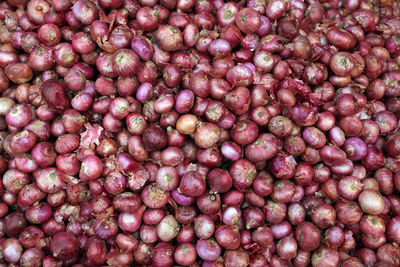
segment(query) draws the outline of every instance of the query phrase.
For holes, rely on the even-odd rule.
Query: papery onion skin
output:
[[[41,91],[41,93],[48,105],[53,108],[57,111],[60,112],[65,110],[69,108],[70,107],[70,103],[68,97],[65,93],[65,86],[59,82],[58,82],[54,80],[48,80],[42,84]]]

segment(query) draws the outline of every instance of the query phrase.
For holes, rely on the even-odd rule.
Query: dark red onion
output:
[[[337,215],[338,220],[344,224],[349,225],[351,225],[357,223],[361,220],[362,215],[362,211],[358,203],[351,201],[341,201],[341,200],[337,202],[335,207]]]
[[[319,245],[321,237],[320,234],[319,229],[313,224],[309,222],[304,222],[299,225],[298,225],[296,229],[295,234],[296,239],[298,242],[299,247],[305,250],[310,251],[315,250]]]
[[[77,255],[78,253],[78,242],[74,236],[70,233],[66,232],[59,232],[52,237],[51,242],[51,251],[54,256],[55,257],[61,260],[67,260]]]

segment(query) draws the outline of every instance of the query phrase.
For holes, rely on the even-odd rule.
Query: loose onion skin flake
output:
[[[338,267],[375,267],[400,266],[400,2],[393,0],[54,0],[4,0],[0,5],[0,266],[45,267],[61,266],[84,267],[100,266],[205,267]]]

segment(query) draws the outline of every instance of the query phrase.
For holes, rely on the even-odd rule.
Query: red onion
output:
[[[66,232],[59,232],[52,237],[51,242],[51,251],[54,257],[55,257],[61,260],[67,260],[78,255],[78,242],[74,236],[70,233]]]
[[[180,227],[176,220],[175,220],[173,216],[169,215],[165,216],[157,226],[157,234],[159,238],[163,241],[169,241],[176,237],[179,231]]]
[[[295,235],[296,239],[298,242],[298,244],[302,249],[310,251],[314,250],[319,246],[320,240],[320,233],[317,227],[313,224],[309,222],[303,222],[296,228]]]
[[[196,251],[198,256],[203,260],[212,262],[214,261],[220,256],[221,252],[221,248],[218,244],[214,239],[209,239],[205,240],[201,239],[197,241],[196,246]]]
[[[246,110],[247,105],[249,104],[247,100],[249,96],[249,92],[240,87],[244,87],[250,85],[253,81],[254,79],[252,70],[247,66],[243,65],[237,65],[230,69],[229,69],[226,75],[226,78],[229,83],[232,84],[239,86],[240,89],[237,88],[237,89],[226,96],[226,101],[233,101],[232,97],[233,99],[237,98],[239,94],[240,95],[245,98],[241,101],[245,102],[245,106],[238,111],[243,114]],[[228,102],[228,106],[232,106],[233,104],[234,103],[231,104]],[[238,106],[242,103],[238,102],[237,104]]]
[[[341,29],[337,27],[331,27],[327,32],[326,37],[330,43],[331,43],[341,50],[349,51],[349,50],[353,49],[356,43],[354,38],[352,34],[343,29]]]
[[[297,253],[297,244],[296,240],[292,237],[285,237],[278,242],[277,247],[277,252],[279,256],[281,256],[282,259],[289,260],[295,258]]]
[[[383,244],[377,251],[377,259],[385,262],[392,265],[395,265],[399,264],[398,256],[399,254],[398,250],[396,245],[388,244]]]
[[[293,183],[289,181],[285,180],[280,180],[274,183],[274,188],[271,194],[271,199],[276,202],[281,202],[285,203],[290,201],[293,197],[295,192],[295,187]]]
[[[335,250],[321,246],[314,252],[311,258],[312,265],[317,266],[336,266],[339,262],[339,253]]]
[[[400,187],[400,136],[397,131],[400,112],[399,29],[399,5],[393,1],[335,0],[330,1],[272,0],[223,1],[219,0],[73,0],[8,0],[0,3],[0,155],[0,243],[3,256],[0,265],[42,266],[140,266],[308,266],[399,266],[400,216],[400,199],[396,194]]]
[[[156,32],[156,38],[160,44],[161,48],[167,51],[175,51],[180,49],[182,45],[183,39],[181,31],[177,28],[176,27],[163,25],[164,26],[160,26]]]
[[[166,192],[156,187],[155,184],[150,184],[144,188],[141,194],[141,198],[143,202],[147,207],[152,208],[160,208],[166,204],[168,200],[169,194]]]
[[[177,263],[182,265],[187,266],[192,264],[195,263],[197,254],[195,246],[189,243],[181,243],[176,249],[174,254],[174,258]]]
[[[133,76],[138,71],[139,65],[139,59],[136,53],[131,50],[127,49],[121,49],[114,53],[113,57],[112,58],[112,67],[116,74],[124,77]]]
[[[220,137],[221,132],[219,128],[215,124],[209,123],[198,123],[197,126],[194,136],[194,139],[197,145],[202,148],[208,148],[212,146],[217,143]]]
[[[6,239],[2,244],[2,251],[4,259],[8,262],[13,263],[18,263],[21,257],[23,249],[22,248],[17,239],[13,238],[8,238],[10,239]]]
[[[268,125],[268,130],[276,136],[281,138],[282,137],[288,136],[292,131],[293,129],[293,125],[291,121],[287,118],[282,116],[278,116],[271,118],[271,119]]]
[[[273,175],[281,179],[289,179],[294,176],[295,172],[296,164],[297,164],[293,156],[289,155],[285,152],[281,152],[271,159],[269,163],[269,167]]]
[[[192,171],[185,173],[181,180],[179,187],[180,192],[182,192],[182,193],[193,197],[197,197],[201,195],[205,190],[205,180],[201,175],[200,173],[193,171]]]
[[[275,224],[279,223],[283,221],[285,217],[287,209],[286,205],[283,203],[278,203],[271,201],[267,201],[264,207],[263,206],[263,211],[265,215],[267,221]]]
[[[359,202],[361,207],[364,212],[373,215],[379,215],[383,210],[385,206],[383,197],[377,192],[370,190],[364,190],[359,196]]]
[[[21,259],[20,261],[21,265],[27,265],[31,264],[34,265],[38,265],[42,264],[42,261],[44,257],[44,253],[40,250],[36,248],[32,248],[28,249],[22,254]]]
[[[337,248],[341,246],[344,243],[345,237],[344,231],[338,226],[332,226],[328,228],[325,233],[325,238],[327,246],[331,248]]]
[[[232,250],[237,249],[240,245],[240,241],[239,239],[240,235],[238,227],[230,225],[221,225],[216,229],[215,234],[216,241],[217,241],[219,245],[226,249]]]
[[[245,151],[246,156],[250,161],[254,162],[258,162],[272,158],[278,151],[278,142],[276,138],[272,135],[270,134],[261,134],[253,143],[246,146]]]
[[[393,217],[389,222],[386,228],[387,228],[387,232],[388,238],[390,241],[398,242],[397,241],[399,238],[399,231],[398,226],[399,220],[398,215],[397,217]]]
[[[250,260],[248,254],[242,251],[226,251],[224,255],[224,266],[228,267],[232,267],[236,266],[241,267],[248,266]]]

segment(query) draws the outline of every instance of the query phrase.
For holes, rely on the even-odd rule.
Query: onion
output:
[[[196,128],[196,130],[194,135],[194,139],[197,145],[201,147],[202,148],[208,148],[212,146],[217,143],[220,137],[221,132],[219,128],[219,127],[214,124],[210,123],[199,123]]]
[[[398,132],[400,113],[400,19],[400,7],[396,1],[334,0],[329,1],[271,0],[224,1],[220,0],[7,0],[0,3],[0,228],[1,266],[200,266],[256,267],[267,266],[399,266],[400,217],[400,136]]]
[[[287,118],[283,116],[278,116],[271,118],[271,119],[268,125],[268,128],[271,133],[278,137],[283,137],[287,136],[291,133],[293,129],[293,125],[291,121]]]
[[[179,231],[180,227],[178,223],[176,221],[173,216],[169,215],[168,215],[163,218],[163,219],[157,226],[157,234],[159,238],[163,241],[169,241],[176,237]]]
[[[361,207],[364,212],[373,215],[378,215],[383,212],[383,210],[385,206],[383,197],[377,192],[370,190],[365,190],[360,194],[358,199]]]
[[[332,249],[321,246],[313,254],[311,259],[312,265],[317,266],[336,266],[339,262],[339,255],[337,251]]]
[[[378,260],[380,260],[393,265],[399,264],[398,256],[399,254],[397,247],[397,246],[390,244],[383,244],[377,251],[377,256]]]
[[[209,239],[205,240],[201,239],[197,241],[196,246],[196,251],[198,256],[203,260],[212,262],[214,261],[220,256],[221,252],[221,248],[218,244],[214,239]]]
[[[20,261],[21,265],[26,265],[30,264],[34,265],[38,265],[42,264],[42,261],[44,257],[44,253],[40,250],[36,248],[32,248],[28,249],[22,254],[21,259]]]
[[[61,83],[54,80],[49,80],[45,82],[44,82],[41,87],[41,93],[44,99],[50,107],[54,108],[57,112],[63,111],[69,108],[70,107],[70,103],[68,97],[65,93],[65,86]]]
[[[259,13],[252,9],[248,8],[244,8],[237,13],[235,20],[236,25],[240,28],[239,29],[245,33],[252,33],[257,31],[261,24],[261,19]]]
[[[196,197],[202,195],[205,190],[205,180],[201,174],[195,171],[192,171],[185,173],[181,180],[179,187],[179,191],[189,196]]]
[[[270,160],[269,165],[271,171],[274,176],[281,179],[289,179],[294,176],[295,172],[296,164],[297,164],[293,156],[289,155],[284,152],[278,153],[275,157]]]
[[[237,227],[230,225],[222,225],[216,229],[215,234],[216,241],[217,241],[219,245],[226,249],[232,250],[237,249],[240,245],[240,241],[239,239],[240,235],[239,230]]]
[[[161,48],[167,51],[175,51],[180,49],[182,45],[183,41],[183,37],[181,31],[177,28],[172,26],[162,25],[164,26],[160,26],[156,32],[156,38],[157,40],[160,44]]]
[[[285,237],[278,242],[277,247],[277,252],[279,256],[281,256],[282,259],[289,260],[295,258],[297,254],[297,244],[296,240],[292,237]]]
[[[67,260],[78,255],[78,242],[74,236],[70,233],[66,232],[59,232],[52,237],[51,242],[51,251],[54,257],[55,257],[61,260]]]
[[[19,243],[17,239],[13,238],[9,238],[4,241],[2,245],[2,250],[3,256],[5,259],[7,261],[11,263],[18,263],[21,257],[22,251],[23,251],[22,247]]]
[[[114,53],[113,57],[112,58],[112,67],[116,74],[125,77],[133,76],[138,71],[139,65],[139,58],[135,52],[131,50],[127,49],[121,49]]]
[[[356,43],[354,38],[352,34],[343,29],[341,29],[337,27],[332,27],[327,31],[326,36],[327,40],[341,50],[349,51],[349,50],[353,49]]]
[[[303,222],[296,228],[295,235],[297,242],[298,240],[298,245],[303,249],[309,251],[315,250],[319,245],[320,241],[320,233],[317,227],[313,224],[309,222]]]
[[[195,263],[197,255],[195,246],[189,243],[181,243],[176,249],[174,254],[174,258],[177,263],[182,265],[184,266],[188,266],[194,263]]]
[[[245,159],[240,159],[235,162],[231,167],[229,171],[230,174],[233,180],[233,184],[239,189],[241,189],[248,188],[256,177],[257,172],[254,165],[252,163]]]

